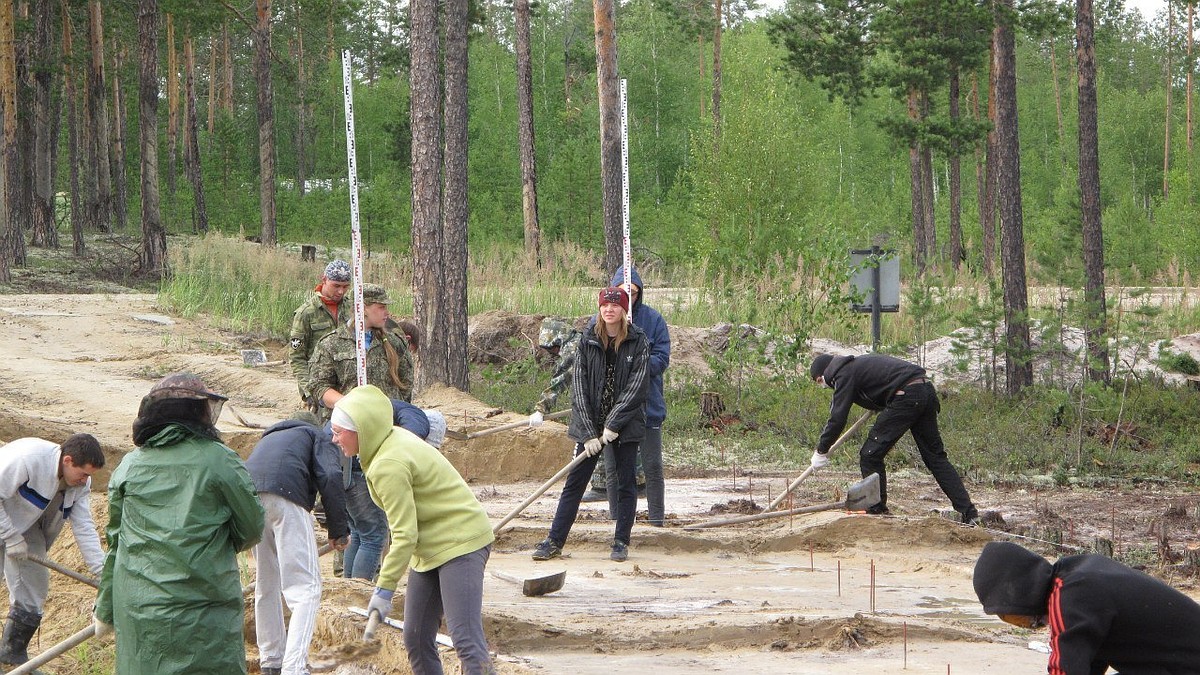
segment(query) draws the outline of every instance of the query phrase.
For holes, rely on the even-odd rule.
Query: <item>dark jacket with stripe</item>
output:
[[[618,348],[613,376],[615,397],[613,406],[606,416],[601,417],[601,402],[606,376],[606,351],[596,335],[596,318],[592,317],[584,331],[576,358],[572,380],[572,412],[568,435],[574,440],[581,443],[600,436],[605,427],[617,432],[621,443],[641,441],[645,435],[646,418],[645,403],[649,379],[648,375],[649,345],[645,333],[633,323],[628,326],[628,336]]]

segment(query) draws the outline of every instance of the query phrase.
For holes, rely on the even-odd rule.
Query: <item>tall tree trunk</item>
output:
[[[14,8],[11,0],[0,0],[0,282],[6,283],[11,280],[11,252],[9,244],[18,225],[13,221],[12,206],[16,200],[17,180],[16,114],[15,105],[16,82]]]
[[[961,213],[962,209],[961,200],[961,149],[956,137],[951,138],[949,165],[950,208],[949,221],[950,254],[952,269],[956,272],[960,270],[964,255],[962,236]],[[960,109],[960,73],[955,67],[950,73],[949,92],[949,112],[952,128],[959,129],[961,116]]]
[[[615,270],[623,260],[623,241],[620,115],[617,47],[614,16],[614,0],[593,0],[598,88],[599,94],[601,179],[604,229],[606,247],[605,264],[606,270]]]
[[[517,86],[518,130],[522,184],[522,204],[524,239],[524,250],[528,263],[532,266],[541,266],[541,235],[538,217],[536,160],[533,115],[532,69],[530,49],[530,11],[529,0],[514,0],[515,21],[516,81]]]
[[[220,108],[227,114],[232,116],[234,111],[233,106],[234,71],[228,26],[228,20],[222,23],[222,68],[221,77],[222,83],[221,94],[222,98]]]
[[[80,120],[74,70],[71,64],[74,59],[73,35],[68,0],[61,0],[61,9],[63,24],[63,96],[66,102],[68,132],[69,202],[73,249],[73,254],[77,257],[82,256],[85,250],[84,229],[84,210],[82,196],[82,179],[79,169],[83,159],[83,150],[80,135]]]
[[[159,36],[157,0],[139,0],[138,8],[139,60],[139,146],[141,157],[141,215],[142,245],[140,255],[141,270],[143,274],[157,278],[164,278],[168,272],[166,233],[162,223],[159,205],[157,140],[158,136],[157,111],[159,92],[157,69],[157,49]]]
[[[258,90],[257,103],[258,138],[259,147],[261,243],[265,246],[276,246],[275,168],[273,98],[270,56],[271,21],[271,0],[256,0],[256,24],[254,32],[255,50],[255,73]]]
[[[1007,391],[1011,396],[1032,383],[1032,372],[1023,232],[1023,214],[1021,192],[1017,102],[1015,40],[1013,28],[1009,22],[1013,11],[1013,0],[1000,0],[997,4],[1006,11],[997,13],[993,67],[996,72],[996,121],[998,173],[997,189],[1000,217],[1001,239],[1001,254],[1006,330],[1005,358]]]
[[[198,125],[195,76],[195,64],[193,38],[186,34],[184,44],[186,120],[184,160],[187,176],[192,185],[194,201],[194,230],[199,233],[207,233],[208,225],[201,163],[198,145]]]
[[[1164,200],[1169,196],[1169,180],[1171,145],[1173,78],[1172,59],[1172,54],[1174,19],[1170,0],[1166,4],[1168,27],[1166,50],[1165,105],[1164,126],[1163,190]]]
[[[911,141],[909,152],[910,174],[910,200],[912,212],[914,257],[918,275],[923,275],[925,270],[929,253],[925,248],[927,240],[924,234],[924,187],[922,176],[921,152],[919,144],[915,139]],[[908,113],[909,119],[915,122],[919,119],[918,100],[918,93],[914,90],[910,90],[908,96]]]
[[[713,78],[712,101],[712,115],[714,131],[714,139],[719,141],[721,134],[721,100],[722,78],[721,44],[723,28],[723,21],[722,0],[714,0],[715,14],[715,23],[713,41]]]
[[[168,119],[167,142],[168,166],[166,170],[166,180],[169,204],[169,216],[174,219],[174,197],[176,190],[177,158],[179,131],[179,90],[178,65],[173,14],[168,12],[165,16],[167,37],[167,72],[166,77],[167,85]]]
[[[936,225],[934,215],[935,204],[932,153],[931,148],[922,142],[920,149],[921,186],[923,194],[922,232],[925,239],[924,248],[927,257],[926,262],[926,269],[932,267],[936,268],[939,257],[936,238]]]
[[[1085,336],[1089,359],[1088,370],[1091,380],[1111,384],[1107,343],[1103,237],[1100,200],[1100,170],[1099,166],[1096,73],[1094,38],[1094,16],[1092,0],[1076,0],[1076,16],[1079,105],[1079,180],[1082,210],[1082,242],[1085,272]]]
[[[982,243],[983,249],[983,265],[985,274],[990,280],[995,278],[996,230],[996,198],[998,179],[998,156],[996,126],[996,57],[995,52],[996,44],[994,39],[992,45],[992,66],[989,70],[989,93],[987,111],[991,128],[987,135],[985,158],[985,188],[981,210]]]
[[[414,315],[423,332],[415,389],[420,390],[430,383],[446,379],[444,352],[435,322],[439,321],[444,309],[440,304],[442,282],[444,278],[441,177],[443,145],[441,135],[441,93],[443,89],[440,76],[438,4],[436,0],[411,0],[410,5],[410,118],[411,129],[413,297]]]
[[[21,103],[12,110],[16,116],[16,160],[14,165],[15,175],[11,183],[15,185],[15,197],[10,207],[10,217],[13,227],[9,241],[10,263],[16,267],[26,266],[25,228],[32,222],[34,166],[34,128],[32,114],[33,85],[31,68],[32,36],[30,30],[24,30],[22,36],[15,42],[15,73],[17,90],[15,100]],[[17,5],[17,20],[24,25],[29,21],[29,3],[22,0]]]
[[[99,0],[89,0],[89,41],[90,61],[86,79],[89,116],[88,124],[92,129],[94,143],[93,150],[96,192],[93,207],[95,211],[90,219],[95,227],[106,233],[112,233],[112,189],[107,91],[104,72],[105,61],[102,14]]]
[[[301,23],[301,4],[297,0],[295,13],[296,23],[297,103],[296,108],[297,117],[295,142],[296,158],[296,186],[299,196],[303,197],[306,191],[307,149],[306,145],[309,132],[306,117],[306,77],[303,32],[303,27]]]
[[[56,59],[53,51],[55,47],[52,30],[54,2],[38,2],[35,16],[34,41],[36,53],[33,66],[35,132],[34,183],[31,244],[36,247],[57,248],[59,244],[55,218],[55,202],[54,159],[57,152],[58,111],[52,93]]]
[[[114,39],[113,45],[114,67],[112,73],[113,102],[112,137],[112,173],[114,189],[113,206],[114,227],[124,230],[128,221],[128,190],[125,155],[127,142],[125,102],[120,80],[120,74],[126,58],[125,46],[119,47]]]
[[[445,43],[444,62],[445,84],[444,111],[445,145],[444,161],[443,258],[444,279],[441,289],[441,321],[436,324],[445,346],[445,384],[465,391],[469,389],[467,350],[468,174],[468,0],[446,0],[442,3],[445,13]]]

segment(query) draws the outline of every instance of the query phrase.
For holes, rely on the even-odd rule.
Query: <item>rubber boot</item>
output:
[[[22,664],[28,661],[27,646],[40,625],[42,619],[41,615],[15,607],[10,610],[3,634],[3,643],[0,647],[0,662],[8,664]]]

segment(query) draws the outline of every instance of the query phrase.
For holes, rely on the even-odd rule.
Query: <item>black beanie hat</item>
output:
[[[810,378],[814,380],[823,375],[826,369],[834,358],[831,354],[822,353],[815,356],[810,367]]]

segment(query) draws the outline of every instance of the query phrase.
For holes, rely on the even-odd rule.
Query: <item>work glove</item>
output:
[[[530,427],[538,427],[542,425],[544,420],[543,412],[539,411],[535,411],[534,413],[529,416],[528,423]]]
[[[23,560],[27,558],[29,554],[27,544],[23,537],[19,535],[15,535],[5,541],[5,554],[8,558],[16,560]]]
[[[113,633],[113,626],[110,624],[103,621],[93,612],[93,620],[94,634],[97,639],[101,639]]]
[[[814,452],[811,459],[811,465],[814,470],[822,469],[830,464],[830,460],[827,454],[825,454],[818,452]]]
[[[584,452],[590,457],[593,457],[599,454],[602,450],[603,444],[600,438],[592,438],[583,443]]]
[[[619,434],[606,427],[603,430],[601,437],[601,442],[606,445],[612,443],[618,438]]]
[[[374,592],[370,600],[367,608],[369,617],[372,612],[378,612],[380,621],[385,620],[392,610],[394,591],[380,588],[377,587]]]

